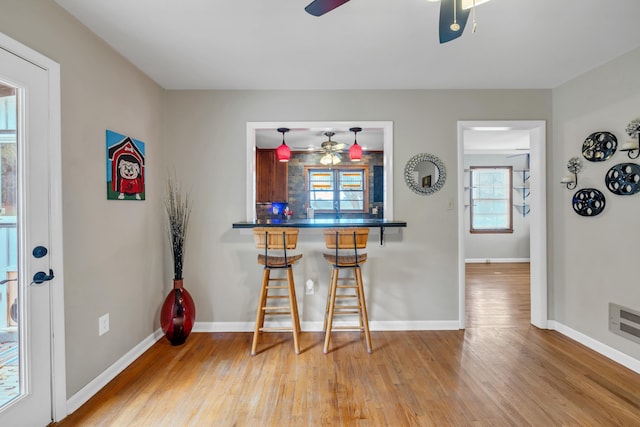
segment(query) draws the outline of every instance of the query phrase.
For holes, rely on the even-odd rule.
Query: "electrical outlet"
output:
[[[99,318],[99,336],[103,335],[109,331],[110,330],[109,323],[109,313],[107,313]]]
[[[309,279],[306,283],[306,295],[313,295],[315,291],[314,284],[313,280]]]

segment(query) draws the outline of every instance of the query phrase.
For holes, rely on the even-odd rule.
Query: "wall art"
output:
[[[617,138],[611,132],[595,132],[587,137],[583,144],[582,151],[583,156],[588,160],[594,162],[599,162],[607,160],[612,157],[616,150],[617,146]]]
[[[632,195],[640,192],[640,165],[633,163],[621,163],[610,168],[605,177],[605,183],[608,189],[613,193],[619,195]]]
[[[640,119],[634,119],[627,125],[626,130],[627,134],[632,138],[637,139],[640,137]]]
[[[575,212],[582,216],[587,216],[589,217],[599,215],[604,209],[606,204],[604,194],[597,189],[589,188],[578,190],[573,196],[572,205]]]
[[[145,200],[145,144],[140,141],[124,135],[108,130],[106,132],[106,151],[107,199],[112,200]]]

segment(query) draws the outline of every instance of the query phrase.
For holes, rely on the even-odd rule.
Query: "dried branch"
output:
[[[185,248],[185,241],[187,236],[189,219],[191,212],[191,200],[188,193],[183,194],[181,187],[176,182],[175,178],[170,177],[168,181],[167,194],[165,201],[165,207],[167,212],[169,223],[169,235],[172,247],[172,253],[174,261],[174,279],[179,280],[184,279],[182,274]]]

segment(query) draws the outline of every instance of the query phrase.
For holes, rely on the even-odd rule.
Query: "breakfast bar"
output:
[[[334,219],[330,218],[296,219],[264,219],[252,221],[242,221],[233,223],[233,229],[243,229],[259,227],[283,227],[306,228],[320,229],[327,228],[354,227],[380,228],[380,244],[384,243],[384,232],[385,228],[403,228],[407,226],[406,221],[384,219],[380,218],[338,218]]]

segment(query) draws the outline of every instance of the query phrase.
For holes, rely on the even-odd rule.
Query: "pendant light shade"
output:
[[[288,162],[290,158],[291,154],[290,148],[285,144],[284,134],[290,130],[287,128],[278,128],[277,131],[281,133],[283,138],[282,143],[276,150],[276,154],[278,161],[283,162]]]
[[[360,161],[362,158],[362,148],[357,142],[357,133],[363,130],[359,127],[352,127],[354,128],[350,128],[350,131],[354,132],[354,143],[350,148],[349,150],[350,160],[354,162]]]

